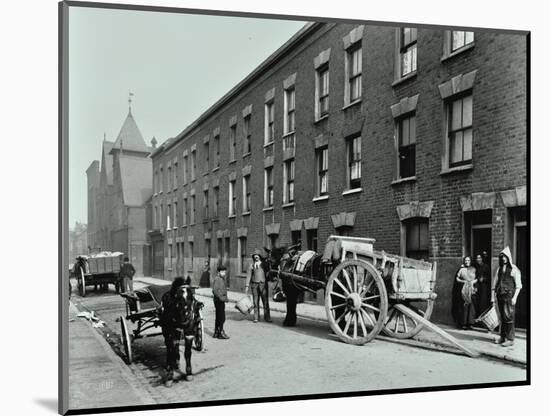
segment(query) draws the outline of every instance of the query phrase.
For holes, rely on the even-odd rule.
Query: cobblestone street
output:
[[[477,359],[377,340],[361,347],[345,344],[330,336],[326,323],[300,318],[296,328],[282,328],[282,314],[274,312],[273,323],[254,323],[234,309],[234,304],[228,303],[226,329],[231,338],[225,341],[212,338],[214,310],[211,298],[201,296],[200,300],[205,302],[206,352],[193,352],[194,378],[192,382],[179,381],[167,389],[162,383],[165,350],[162,335],[135,340],[133,344],[134,362],[127,367],[131,372],[137,385],[152,402],[189,402],[357,391],[483,383],[525,380],[526,369],[484,359]],[[120,325],[116,319],[125,313],[123,299],[113,293],[92,293],[85,298],[73,297],[72,301],[81,310],[94,311],[107,325],[99,330],[115,352],[123,358],[120,340]],[[71,349],[79,341],[71,336]],[[71,397],[78,398],[78,392],[71,391]],[[70,389],[78,389],[80,385],[72,384]]]

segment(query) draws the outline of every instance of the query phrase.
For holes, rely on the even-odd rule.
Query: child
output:
[[[225,302],[227,302],[227,290],[225,282],[226,271],[226,267],[221,264],[218,268],[218,273],[214,280],[212,288],[213,289],[215,312],[215,331],[213,337],[221,339],[229,339],[229,337],[224,331],[223,327],[225,320]]]

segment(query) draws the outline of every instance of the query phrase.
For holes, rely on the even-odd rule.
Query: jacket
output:
[[[227,302],[228,301],[227,294],[227,290],[225,281],[221,276],[217,275],[214,280],[213,283],[212,288],[212,292],[214,296],[214,298],[223,302]]]
[[[508,246],[501,251],[499,255],[502,254],[506,256],[511,267],[510,276],[513,280],[516,290],[522,288],[521,277],[521,273],[518,267],[512,263],[512,259],[511,252]],[[493,291],[497,290],[501,282],[499,282],[499,271],[501,267],[499,266],[496,271],[493,278],[491,287]]]

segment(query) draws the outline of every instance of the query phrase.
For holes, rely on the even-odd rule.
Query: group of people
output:
[[[499,253],[497,269],[492,279],[488,253],[484,252],[476,255],[475,264],[470,256],[464,257],[463,261],[456,274],[453,289],[453,300],[452,311],[453,317],[458,327],[464,329],[470,329],[477,319],[487,311],[489,307],[496,304],[500,317],[500,336],[495,342],[504,346],[513,346],[515,329],[515,307],[519,293],[522,287],[520,270],[513,264],[510,249],[507,247]]]
[[[267,273],[265,264],[260,251],[256,249],[252,256],[252,262],[248,270],[245,286],[245,293],[252,294],[254,309],[254,317],[253,322],[257,323],[260,318],[260,300],[264,310],[264,322],[271,322],[270,313],[267,280],[266,275]],[[213,337],[220,339],[230,339],[224,330],[225,316],[225,303],[228,301],[226,280],[227,270],[224,265],[219,265],[217,269],[217,273],[212,282],[212,291],[215,310],[215,328]],[[208,259],[200,280],[200,287],[210,287],[210,267]]]

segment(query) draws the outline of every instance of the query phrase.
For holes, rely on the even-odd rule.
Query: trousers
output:
[[[251,282],[250,286],[253,298],[254,310],[256,320],[259,320],[260,312],[260,298],[264,309],[264,320],[270,320],[270,312],[268,296],[268,290],[266,282]]]
[[[215,332],[219,332],[223,331],[223,327],[225,322],[226,317],[225,316],[225,302],[222,301],[215,297],[214,296],[215,316]]]
[[[509,292],[505,292],[497,295],[497,305],[501,318],[500,335],[502,339],[513,341],[515,336],[515,305],[513,305],[511,300],[513,295]]]

